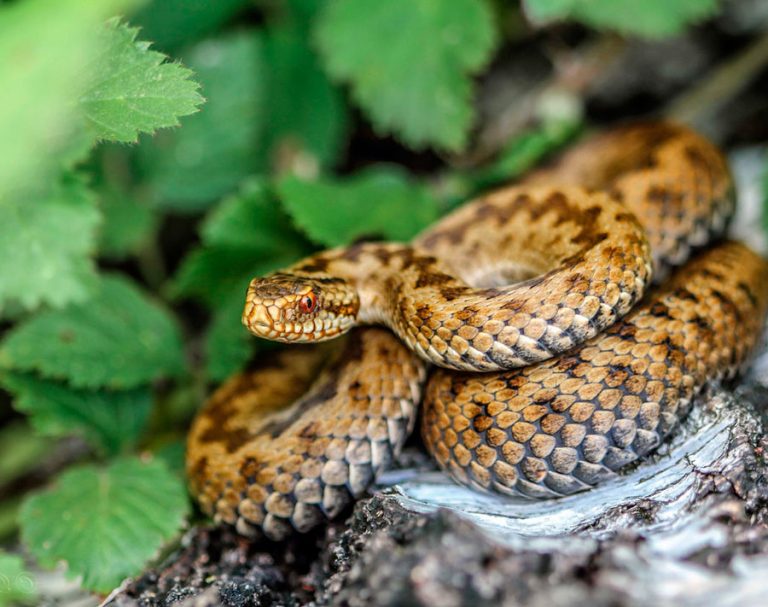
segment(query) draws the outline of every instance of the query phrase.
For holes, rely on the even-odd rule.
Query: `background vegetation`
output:
[[[366,237],[405,240],[474,192],[514,177],[577,134],[587,118],[577,85],[566,78],[542,88],[519,120],[506,128],[484,128],[495,111],[477,102],[478,85],[489,82],[494,63],[530,45],[579,46],[600,31],[604,45],[625,38],[670,36],[717,13],[717,0],[430,0],[155,0],[19,0],[0,4],[0,383],[6,392],[0,403],[0,536],[11,548],[18,537],[39,566],[52,567],[60,562],[89,589],[105,592],[139,570],[191,519],[183,475],[184,430],[211,386],[242,367],[258,345],[239,325],[243,291],[249,279],[285,265],[314,250]],[[0,606],[36,601],[20,555],[0,551]]]

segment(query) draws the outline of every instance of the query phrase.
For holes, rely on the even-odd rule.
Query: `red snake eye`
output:
[[[301,298],[300,303],[300,309],[304,314],[308,314],[314,311],[317,303],[316,297],[314,293],[311,292]]]

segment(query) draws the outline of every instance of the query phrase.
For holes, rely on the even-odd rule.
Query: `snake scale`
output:
[[[187,466],[191,487],[205,512],[247,534],[280,539],[295,530],[304,531],[342,511],[389,464],[415,425],[417,406],[422,405],[422,436],[431,455],[457,482],[481,489],[536,498],[565,496],[591,487],[654,449],[688,410],[693,396],[710,382],[730,378],[746,363],[761,331],[768,306],[768,263],[741,244],[721,240],[734,207],[734,191],[727,164],[715,146],[684,126],[658,122],[623,126],[589,138],[522,181],[466,203],[408,244],[362,243],[317,254],[271,276],[251,281],[242,322],[255,335],[286,342],[320,342],[350,331],[347,341],[289,347],[230,379],[215,392],[195,419],[188,441]]]

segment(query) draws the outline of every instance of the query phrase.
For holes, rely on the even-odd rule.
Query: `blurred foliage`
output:
[[[147,183],[153,188],[153,203],[164,208],[185,211],[201,211],[232,189],[245,177],[264,168],[263,158],[259,158],[258,145],[264,134],[264,110],[265,106],[263,44],[261,36],[253,31],[238,31],[199,43],[183,54],[183,60],[195,71],[207,100],[205,110],[185,121],[184,128],[159,134],[156,138],[144,140],[139,149],[141,168]]]
[[[476,122],[475,81],[504,40],[495,16],[506,0],[262,0],[88,0],[19,0],[0,5],[0,57],[0,105],[0,310],[4,323],[0,343],[0,380],[19,416],[0,435],[0,486],[20,477],[68,437],[80,437],[84,459],[54,478],[51,487],[25,497],[19,520],[22,540],[43,567],[61,562],[88,587],[104,591],[141,569],[180,528],[189,511],[182,470],[183,426],[211,385],[244,367],[258,345],[239,324],[243,293],[250,277],[280,268],[313,251],[363,238],[407,240],[468,195],[515,177],[566,142],[581,126],[579,111],[544,113],[485,166],[457,169],[456,154],[469,152]],[[536,22],[573,18],[592,26],[651,35],[670,34],[715,10],[714,0],[525,0],[523,10]],[[349,152],[365,145],[374,150],[384,140],[406,155],[418,152],[436,167],[418,177],[397,164],[357,163]],[[0,605],[32,599],[18,558],[0,553]],[[1,533],[17,502],[0,503]]]
[[[0,607],[10,607],[33,604],[35,600],[34,583],[31,575],[26,572],[21,558],[4,552],[0,549]]]
[[[166,51],[173,50],[187,43],[193,42],[217,30],[235,15],[246,10],[250,3],[248,0],[161,0],[146,4],[134,15],[133,20],[141,26],[144,37]]]
[[[544,22],[567,19],[575,19],[593,27],[611,29],[626,33],[655,37],[662,37],[680,33],[689,23],[701,20],[714,14],[718,6],[718,0],[524,0],[525,7],[533,20]]]

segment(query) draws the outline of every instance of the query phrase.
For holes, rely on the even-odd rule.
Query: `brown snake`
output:
[[[483,489],[535,497],[557,497],[586,489],[655,448],[688,409],[692,396],[708,382],[730,377],[744,364],[759,335],[768,304],[768,266],[744,246],[730,242],[715,245],[683,265],[692,250],[721,236],[733,209],[733,189],[726,163],[714,146],[683,126],[657,123],[622,127],[587,140],[518,185],[502,189],[464,205],[417,238],[411,246],[388,243],[364,243],[318,254],[272,276],[251,281],[243,321],[254,334],[290,342],[326,340],[358,324],[384,323],[420,358],[385,329],[355,329],[341,349],[328,345],[288,348],[265,364],[231,378],[211,398],[192,425],[186,461],[192,489],[206,512],[250,535],[260,528],[272,539],[282,538],[293,529],[304,531],[341,511],[352,498],[359,496],[402,445],[413,426],[428,362],[464,371],[434,370],[428,382],[422,418],[422,435],[431,454],[458,482]],[[674,272],[635,306],[651,279],[651,265],[656,280]]]

